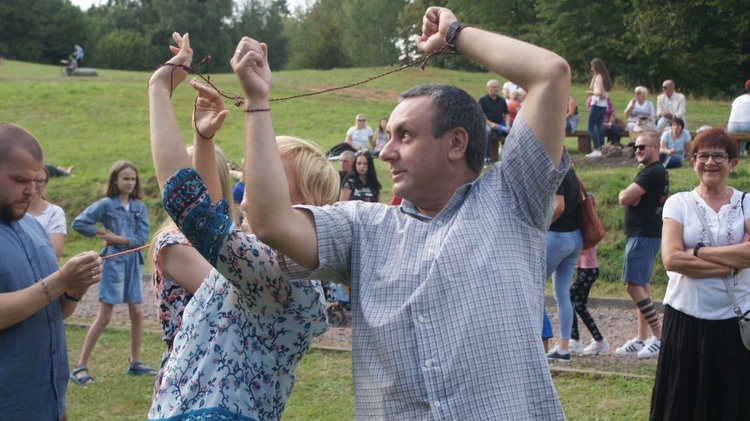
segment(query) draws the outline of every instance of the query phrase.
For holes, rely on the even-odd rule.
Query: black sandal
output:
[[[79,366],[74,369],[70,374],[70,380],[76,384],[81,386],[85,386],[89,384],[94,383],[93,377],[89,374],[87,366]],[[79,377],[78,374],[83,372],[87,373]]]

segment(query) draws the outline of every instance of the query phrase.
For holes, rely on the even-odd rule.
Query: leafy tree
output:
[[[117,69],[139,70],[145,68],[154,67],[154,63],[144,56],[143,51],[148,51],[151,46],[150,41],[148,38],[132,30],[121,29],[117,29],[108,33],[101,38],[96,46],[97,62],[102,67]]]
[[[368,0],[344,0],[342,5],[344,16],[342,23],[344,46],[353,65],[359,67],[388,65],[397,62],[398,50],[396,46],[396,42],[398,35],[398,14],[392,12],[400,10],[405,6],[407,0],[381,0],[376,2]]]
[[[322,0],[317,2],[310,8],[294,17],[293,21],[287,23],[292,46],[290,58],[290,68],[303,68],[326,69],[350,67],[351,63],[342,41],[342,30],[337,16],[341,9],[341,0]]]
[[[285,0],[266,1],[260,0],[246,0],[242,6],[239,14],[233,26],[235,44],[244,36],[248,36],[266,43],[269,49],[269,64],[273,70],[283,69],[288,59],[288,40],[283,31],[283,16],[288,14],[288,9]]]

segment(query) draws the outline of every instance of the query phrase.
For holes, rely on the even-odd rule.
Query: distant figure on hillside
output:
[[[499,91],[499,84],[496,79],[492,79],[487,82],[486,88],[487,94],[478,99],[478,103],[485,116],[486,131],[487,137],[487,149],[485,159],[489,160],[491,155],[492,139],[494,135],[501,137],[507,135],[510,125],[510,117],[508,107],[506,100],[498,95]]]
[[[513,82],[509,81],[508,81],[503,84],[502,90],[503,98],[507,100],[506,101],[510,99],[510,94],[514,91],[520,89],[521,89],[521,87]]]
[[[344,180],[341,187],[339,201],[357,200],[368,202],[380,202],[380,191],[382,187],[377,178],[377,174],[372,157],[369,151],[357,152],[354,162],[353,168]]]
[[[568,101],[568,105],[566,119],[566,133],[573,133],[577,131],[579,121],[580,117],[579,113],[578,106],[574,98],[570,96]]]
[[[371,144],[373,152],[373,157],[378,157],[380,151],[387,143],[390,139],[390,136],[386,129],[387,129],[388,117],[382,117],[376,130]]]
[[[684,122],[679,118],[675,118],[672,123],[671,130],[664,131],[661,136],[660,142],[659,159],[666,168],[677,168],[682,166],[682,162],[691,140],[691,136],[689,132],[684,129]]]
[[[84,56],[84,51],[82,47],[78,44],[75,44],[74,48],[73,55],[79,65],[83,64]]]
[[[78,69],[78,62],[75,58],[73,54],[70,54],[67,60],[65,59],[61,60],[60,62],[67,65],[65,70],[67,76],[72,76],[73,72]]]
[[[685,117],[686,107],[686,101],[684,95],[675,91],[675,86],[673,80],[665,80],[662,85],[663,93],[658,96],[657,105],[657,118],[658,116],[657,129],[660,133],[670,126],[674,118],[681,118],[685,124],[685,128],[687,128],[687,121]]]
[[[354,162],[355,154],[351,150],[347,150],[342,152],[339,156],[339,161],[340,169],[339,173],[341,185],[342,187],[346,177],[352,172]]]
[[[733,101],[727,127],[727,131],[731,133],[750,133],[750,78],[745,82],[743,94],[738,97]],[[739,142],[739,150],[741,155],[747,155],[746,144],[748,142]]]

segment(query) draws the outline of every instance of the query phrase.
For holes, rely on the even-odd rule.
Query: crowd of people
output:
[[[166,349],[157,370],[141,362],[142,320],[141,268],[150,228],[139,172],[131,161],[114,162],[101,199],[87,207],[70,225],[78,233],[103,240],[102,252],[83,252],[58,267],[67,234],[64,210],[43,198],[50,174],[35,136],[16,124],[0,123],[0,238],[8,247],[0,256],[0,390],[0,410],[8,419],[66,419],[67,381],[84,387],[96,383],[87,363],[117,304],[128,304],[131,325],[126,374],[156,376],[149,419],[280,419],[294,384],[297,365],[327,325],[324,282],[339,284],[349,293],[353,334],[352,369],[357,419],[565,419],[547,362],[569,362],[572,354],[597,355],[609,352],[610,344],[587,309],[588,294],[599,273],[595,246],[584,250],[579,213],[582,187],[563,144],[565,132],[577,126],[578,105],[570,95],[570,70],[565,60],[543,48],[461,23],[448,8],[429,7],[414,42],[423,53],[449,48],[508,80],[501,88],[497,78],[487,82],[487,95],[477,100],[459,87],[430,82],[403,92],[389,117],[381,119],[375,132],[360,113],[336,150],[341,169],[337,173],[322,150],[312,142],[274,133],[269,99],[272,77],[266,44],[247,37],[240,39],[230,63],[245,100],[241,189],[233,191],[226,157],[216,144],[228,113],[218,92],[194,79],[193,147],[185,149],[171,95],[185,80],[193,58],[189,35],[173,33],[172,58],[152,73],[148,86],[151,151],[162,202],[169,217],[152,239],[153,292]],[[739,307],[750,310],[750,254],[744,194],[726,184],[744,149],[729,132],[716,127],[699,133],[691,143],[685,120],[685,99],[667,79],[655,109],[639,86],[624,111],[640,170],[619,195],[625,238],[622,280],[637,312],[636,336],[614,350],[616,355],[659,358],[651,405],[651,419],[741,419],[749,413],[750,351],[744,348],[727,292],[735,296]],[[592,60],[588,130],[600,157],[605,135],[615,138],[617,121],[609,92],[613,84],[602,59]],[[71,371],[63,325],[89,288],[98,283],[99,309]],[[659,250],[669,277],[663,320],[657,313],[650,290],[652,267]],[[688,160],[699,180],[696,189],[669,197],[669,169]],[[551,276],[558,310],[558,339],[551,351],[539,343],[553,332],[543,303],[545,280]],[[750,130],[750,80],[733,106],[729,130]],[[398,207],[382,203],[374,157],[389,165]],[[488,168],[489,146],[496,136],[505,137],[502,160]],[[591,342],[584,346],[576,317],[590,330]]]

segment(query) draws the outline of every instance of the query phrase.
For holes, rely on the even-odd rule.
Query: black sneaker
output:
[[[557,347],[553,348],[551,352],[547,354],[547,357],[548,361],[553,362],[551,361],[556,361],[564,363],[569,363],[570,361],[570,352],[564,353],[561,352]]]

